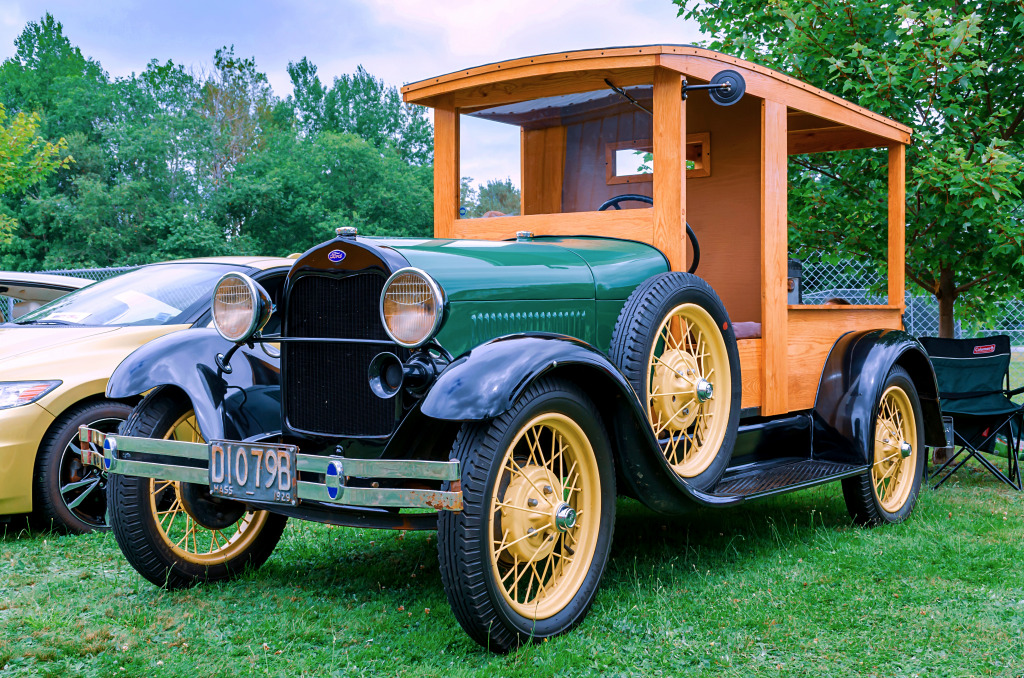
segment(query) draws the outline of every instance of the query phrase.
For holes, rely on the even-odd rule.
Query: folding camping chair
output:
[[[937,378],[942,414],[953,418],[953,455],[930,475],[929,480],[940,477],[936,489],[971,458],[978,460],[993,475],[1017,490],[1021,491],[1021,474],[1018,461],[1024,412],[1024,408],[1011,401],[1011,396],[1024,392],[1024,388],[1009,390],[1010,341],[1006,334],[978,339],[944,339],[929,337],[919,338],[933,363]],[[997,436],[1003,436],[1007,443],[1008,466],[1006,475],[981,453],[993,453]]]

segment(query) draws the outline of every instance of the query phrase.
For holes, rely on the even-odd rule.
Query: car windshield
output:
[[[219,264],[158,264],[141,268],[107,280],[95,283],[59,298],[19,318],[16,324],[29,325],[121,326],[169,325],[189,323],[201,308],[207,305],[216,282],[222,275],[239,267]]]

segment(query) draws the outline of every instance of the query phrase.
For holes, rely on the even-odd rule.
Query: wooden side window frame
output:
[[[651,139],[634,139],[625,141],[609,142],[605,144],[606,166],[606,185],[612,185],[647,182],[653,182],[653,172],[616,176],[616,152],[621,149],[628,148],[649,152],[653,152],[653,143]],[[686,141],[686,161],[694,163],[694,168],[685,170],[687,178],[696,178],[707,177],[711,175],[711,145],[709,131],[700,133],[687,134]]]

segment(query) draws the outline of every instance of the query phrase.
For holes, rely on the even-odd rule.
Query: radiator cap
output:
[[[336,229],[336,232],[339,237],[352,238],[357,236],[357,227],[340,227]]]

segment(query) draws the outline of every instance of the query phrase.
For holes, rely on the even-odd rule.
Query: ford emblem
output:
[[[346,256],[345,252],[341,250],[332,250],[328,255],[329,260],[334,263],[338,263],[344,260]]]

